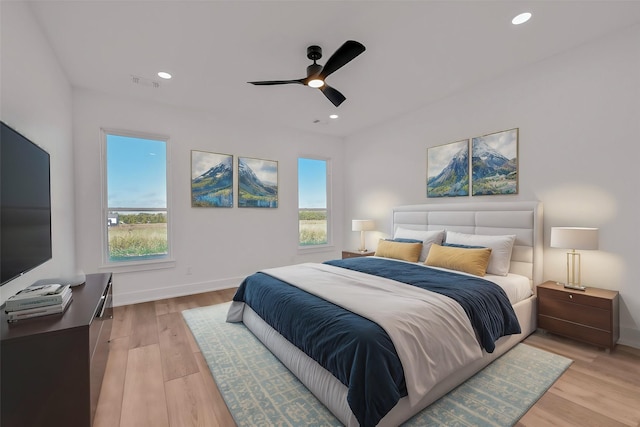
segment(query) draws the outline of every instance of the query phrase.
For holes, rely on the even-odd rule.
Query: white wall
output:
[[[1,53],[0,70],[0,106],[1,120],[43,148],[50,154],[51,168],[51,183],[53,255],[51,260],[0,288],[0,305],[9,296],[38,280],[73,276],[75,272],[73,165],[71,87],[57,59],[54,55],[47,41],[24,2],[2,2],[0,11],[1,18],[0,49]]]
[[[175,267],[165,270],[115,274],[116,305],[235,285],[243,276],[263,267],[338,257],[340,249],[358,247],[358,234],[351,232],[347,221],[353,218],[376,218],[379,232],[368,233],[368,247],[373,248],[378,237],[390,233],[390,208],[397,204],[425,203],[426,147],[515,127],[520,127],[520,192],[517,196],[487,197],[478,200],[540,200],[544,203],[546,244],[551,225],[595,226],[601,228],[600,251],[583,252],[583,278],[589,284],[621,291],[621,342],[640,347],[640,306],[637,220],[640,216],[637,187],[638,139],[640,125],[640,27],[637,26],[481,85],[396,120],[347,138],[345,149],[337,139],[260,126],[249,123],[79,90],[72,91],[62,69],[24,2],[1,2],[1,119],[46,149],[51,154],[53,259],[1,288],[0,301],[38,279],[73,275],[77,267],[88,273],[101,270],[101,192],[100,127],[165,134],[170,137],[171,180]],[[280,161],[280,200],[278,209],[193,209],[189,201],[189,169],[191,148]],[[296,249],[297,216],[296,159],[299,155],[316,155],[333,158],[334,225],[334,248],[327,252],[301,256]],[[560,280],[564,277],[564,251],[546,248],[545,255],[545,279]]]
[[[175,267],[161,270],[119,273],[114,274],[114,300],[116,305],[126,304],[237,286],[244,277],[262,268],[309,261],[321,261],[339,257],[342,246],[343,227],[342,202],[343,143],[339,139],[302,133],[280,128],[269,128],[239,119],[212,116],[202,113],[169,107],[154,103],[124,99],[85,90],[73,90],[75,159],[76,175],[83,178],[76,183],[78,264],[86,272],[102,271],[102,229],[105,222],[101,215],[102,201],[100,128],[106,128],[169,135],[170,182],[172,203],[170,212],[173,236],[172,245]],[[275,209],[241,208],[192,208],[190,198],[190,166],[192,149],[272,160],[278,161],[279,207]],[[337,205],[334,217],[334,247],[327,251],[310,254],[299,254],[297,247],[297,160],[298,156],[319,156],[331,159],[333,168],[333,195]]]
[[[461,93],[394,121],[347,138],[345,180],[347,184],[345,218],[372,217],[377,220],[379,233],[369,233],[368,247],[374,247],[378,237],[391,233],[390,207],[400,204],[479,201],[540,200],[544,205],[545,241],[544,280],[562,280],[565,274],[564,250],[548,248],[550,226],[591,226],[600,228],[600,250],[582,252],[583,281],[588,285],[619,290],[621,295],[621,342],[640,348],[640,269],[638,243],[640,239],[638,182],[640,113],[640,26],[635,26]],[[515,127],[520,129],[519,154],[519,194],[514,196],[490,196],[467,198],[425,199],[426,148]],[[356,248],[358,237],[345,231],[345,242]]]

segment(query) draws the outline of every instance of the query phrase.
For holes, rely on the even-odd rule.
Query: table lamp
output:
[[[567,280],[564,287],[579,290],[587,289],[581,285],[581,268],[580,253],[576,252],[577,249],[582,250],[593,250],[598,249],[598,228],[569,227],[551,227],[551,233],[550,246],[556,248],[572,249],[567,254]]]
[[[375,224],[373,220],[352,220],[352,231],[361,231],[361,241],[360,246],[358,249],[359,252],[366,252],[367,250],[365,247],[365,242],[364,231],[370,231],[374,229]]]

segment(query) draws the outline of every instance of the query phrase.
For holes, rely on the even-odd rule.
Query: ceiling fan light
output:
[[[518,25],[522,24],[526,22],[531,18],[532,14],[528,12],[525,12],[518,15],[512,19],[512,24],[517,25]]]
[[[316,78],[311,80],[307,83],[309,87],[315,88],[319,88],[323,86],[324,85],[324,81]]]

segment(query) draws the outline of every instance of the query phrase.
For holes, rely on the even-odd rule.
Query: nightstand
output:
[[[375,254],[375,251],[367,251],[363,252],[359,251],[355,250],[357,251],[342,251],[342,259],[351,258],[361,257],[372,256]]]
[[[538,317],[537,317],[538,327],[547,331],[610,350],[614,348],[619,337],[619,293],[615,291],[593,288],[587,288],[584,292],[565,288],[560,284],[549,281],[537,286]]]

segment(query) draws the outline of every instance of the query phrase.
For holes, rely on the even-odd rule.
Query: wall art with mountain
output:
[[[472,158],[471,162],[472,178],[472,195],[495,195],[518,194],[518,141],[519,129],[516,128],[479,137],[472,138]]]
[[[469,196],[469,140],[463,140],[434,147],[427,148],[427,197],[444,197]]]
[[[192,150],[191,169],[191,197],[192,207],[233,207],[233,155],[221,154]]]
[[[277,161],[258,159],[243,157],[238,157],[238,207],[278,208],[278,165]]]

